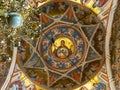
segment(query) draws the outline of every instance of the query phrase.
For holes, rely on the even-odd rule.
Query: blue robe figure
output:
[[[92,85],[96,88],[93,90],[106,90],[106,85],[103,83],[98,82],[100,83],[95,83]]]

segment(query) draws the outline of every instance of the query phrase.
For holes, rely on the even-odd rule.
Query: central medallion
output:
[[[68,24],[61,23],[53,25],[51,28],[50,28],[44,31],[43,32],[43,36],[40,40],[39,44],[40,48],[38,48],[40,54],[42,58],[45,62],[49,68],[62,72],[64,72],[73,67],[76,65],[80,64],[84,58],[87,45],[86,47],[86,43],[84,38],[83,38],[81,30],[77,27],[75,26],[71,26]]]
[[[59,37],[59,38],[55,40],[55,41],[52,45],[52,52],[54,56],[61,59],[65,59],[72,55],[74,52],[74,47],[75,47],[73,43],[69,38],[63,37]]]

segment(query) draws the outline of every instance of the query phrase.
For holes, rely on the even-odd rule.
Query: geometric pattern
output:
[[[38,26],[37,30],[40,34],[35,40],[35,46],[33,41],[26,38],[22,38],[27,44],[28,48],[27,49],[25,45],[21,44],[21,47],[24,48],[24,52],[30,52],[28,53],[30,54],[24,53],[24,57],[28,57],[23,60],[17,59],[18,64],[25,74],[30,80],[36,84],[46,88],[51,88],[49,89],[53,90],[59,87],[60,87],[64,89],[69,88],[66,86],[71,85],[73,89],[74,88],[86,83],[97,74],[104,62],[104,50],[101,54],[100,50],[104,48],[104,36],[102,31],[104,30],[103,24],[102,26],[96,16],[92,11],[85,7],[77,5],[76,3],[72,4],[69,2],[50,2],[40,7],[41,13],[39,13],[39,18],[41,26]],[[21,52],[18,52],[19,56],[20,59],[22,57]],[[100,40],[98,36],[101,36],[102,40],[103,41]],[[92,15],[95,18],[91,18],[91,13]],[[89,14],[90,15],[86,16],[86,11],[88,15]],[[101,29],[101,33],[99,33],[100,28]],[[32,18],[31,21],[32,23]],[[101,49],[96,49],[99,48]]]

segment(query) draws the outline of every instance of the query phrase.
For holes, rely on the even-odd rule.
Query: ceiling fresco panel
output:
[[[74,90],[93,90],[93,89],[97,90],[98,88],[105,90],[110,90],[108,80],[108,76],[106,72],[105,55],[105,39],[107,31],[106,31],[108,24],[108,18],[110,9],[112,5],[112,0],[19,0],[7,1],[8,0],[0,2],[0,28],[4,27],[3,30],[0,30],[0,68],[1,66],[0,75],[0,83],[5,81],[12,61],[13,46],[18,48],[17,53],[17,59],[16,64],[14,67],[14,71],[11,77],[11,79],[7,86],[7,90],[13,90],[18,88],[21,90]],[[23,19],[19,26],[12,27],[18,23],[15,16],[16,14],[19,18]],[[4,13],[4,16],[2,16],[2,9],[8,11]],[[2,84],[0,84],[0,87],[2,87]],[[4,5],[10,6],[8,7]],[[98,87],[94,87],[97,85]]]

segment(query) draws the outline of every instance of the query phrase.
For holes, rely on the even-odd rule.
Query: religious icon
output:
[[[61,44],[60,47],[59,47],[54,51],[55,55],[59,58],[64,59],[71,55],[72,53],[71,49],[70,49],[65,45],[65,41],[63,40],[61,40]]]

